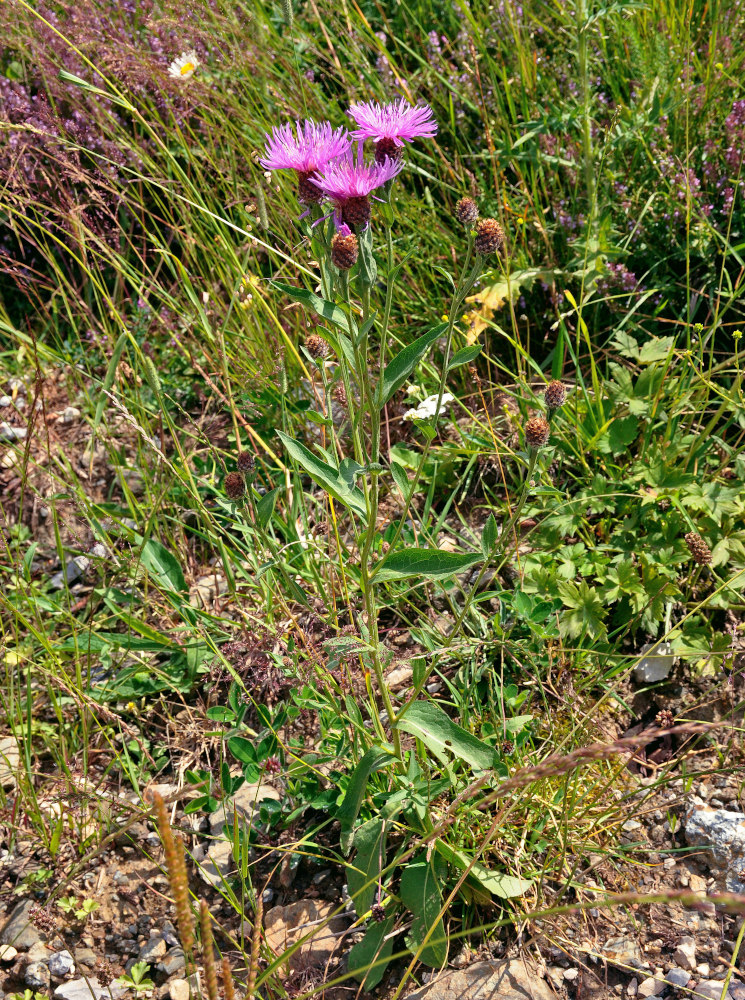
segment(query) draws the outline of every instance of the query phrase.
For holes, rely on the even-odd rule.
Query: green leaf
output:
[[[348,957],[348,969],[350,974],[361,983],[366,992],[374,989],[382,978],[393,950],[395,937],[386,938],[393,930],[396,914],[394,909],[382,923],[372,923],[368,928],[363,939],[350,949]]]
[[[394,481],[405,502],[407,502],[411,488],[408,477],[404,468],[396,462],[391,462],[390,469]]]
[[[354,902],[356,912],[359,918],[371,908],[377,889],[377,881],[382,870],[385,865],[388,824],[381,818],[375,818],[365,823],[357,829],[354,835],[353,844],[356,850],[354,861],[346,865],[347,881],[350,896]]]
[[[341,848],[347,854],[352,847],[352,839],[351,832],[358,815],[365,793],[368,780],[371,774],[397,759],[388,751],[373,747],[365,753],[356,766],[349,781],[344,798],[339,807],[336,815],[341,827]]]
[[[447,324],[443,323],[438,325],[411,343],[392,359],[383,372],[381,406],[387,403],[409,377],[417,366],[427,353],[430,347],[443,333],[447,328]]]
[[[265,529],[270,520],[275,508],[277,496],[280,491],[279,486],[264,495],[257,503],[256,508],[257,521],[261,529]]]
[[[496,520],[493,513],[489,515],[483,529],[481,540],[481,546],[484,559],[487,559],[497,540],[498,533]]]
[[[387,557],[373,575],[376,582],[419,576],[432,580],[448,578],[474,565],[482,559],[481,553],[457,553],[434,549],[413,547],[398,550]]]
[[[480,885],[493,895],[504,899],[517,897],[525,893],[532,884],[531,880],[505,874],[492,872],[480,863],[472,859],[464,852],[456,850],[444,841],[439,839],[434,842],[437,850],[444,859],[463,871],[468,870],[470,875],[476,878]]]
[[[371,288],[375,283],[377,279],[377,264],[373,250],[373,233],[372,226],[367,225],[358,238],[359,250],[359,263],[357,275],[358,283],[365,287]]]
[[[305,470],[317,484],[339,502],[348,507],[365,520],[366,514],[364,495],[360,489],[349,484],[337,469],[314,456],[306,447],[278,430],[279,436],[288,452]]]
[[[607,608],[603,603],[597,591],[583,580],[578,585],[571,581],[561,581],[557,583],[557,590],[565,606],[571,609],[560,614],[560,628],[562,635],[574,639],[586,634],[595,637],[605,635],[604,619],[607,615]]]
[[[346,333],[350,333],[347,317],[343,310],[332,302],[323,299],[311,291],[276,281],[272,281],[272,286],[301,303],[327,321],[341,329]]]
[[[608,441],[610,449],[613,454],[619,454],[624,452],[630,444],[634,442],[638,434],[639,422],[636,416],[631,415],[621,418],[615,418],[610,426],[608,434]]]
[[[476,344],[469,347],[462,348],[452,357],[446,371],[450,371],[455,368],[469,363],[479,356],[482,350],[482,345]]]
[[[674,344],[674,337],[659,338],[653,337],[640,348],[638,359],[641,364],[647,364],[659,361],[664,360],[669,356]]]
[[[187,589],[182,569],[177,559],[156,539],[151,538],[146,541],[143,547],[141,555],[141,562],[162,588],[174,592],[185,593]]]
[[[446,867],[436,853],[428,862],[424,855],[419,855],[417,861],[406,866],[400,880],[400,895],[403,903],[414,915],[410,931],[406,938],[407,947],[425,964],[434,967],[442,966],[447,962],[448,943],[444,925],[440,912],[442,904],[441,884],[445,877]]]
[[[416,701],[407,708],[403,717],[395,724],[395,728],[404,730],[422,741],[433,754],[444,764],[448,763],[450,754],[467,763],[473,768],[479,770],[487,770],[493,766],[494,756],[494,749],[477,738],[452,721],[442,708],[430,701]]]
[[[235,736],[228,739],[227,744],[229,750],[237,760],[243,763],[256,763],[256,754],[254,746],[252,742],[240,736]]]

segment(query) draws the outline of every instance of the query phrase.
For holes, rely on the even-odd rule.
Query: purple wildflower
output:
[[[313,181],[325,196],[333,202],[336,208],[337,219],[351,226],[368,224],[370,216],[370,206],[369,197],[372,192],[385,184],[399,173],[403,165],[401,161],[387,158],[381,163],[365,164],[363,160],[363,145],[359,142],[356,156],[350,147],[345,154],[326,164],[325,168],[314,175]]]
[[[345,128],[333,129],[329,122],[317,123],[311,120],[295,122],[295,132],[291,123],[272,128],[272,133],[266,135],[265,156],[258,161],[268,169],[294,169],[298,176],[298,192],[299,200],[306,203],[316,203],[322,200],[322,193],[311,178],[312,174],[324,167],[329,161],[346,153],[352,144]]]
[[[352,133],[352,137],[361,141],[369,138],[375,141],[375,160],[380,163],[387,157],[394,158],[400,157],[404,142],[410,142],[416,137],[433,138],[437,131],[437,125],[431,108],[427,105],[412,106],[403,98],[398,101],[384,105],[374,102],[356,103],[351,106],[347,113],[359,127]]]

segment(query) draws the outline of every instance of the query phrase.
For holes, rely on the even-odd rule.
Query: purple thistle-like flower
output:
[[[370,208],[369,197],[372,192],[385,184],[399,173],[403,165],[401,161],[385,157],[382,163],[365,164],[363,158],[363,145],[359,142],[356,155],[350,147],[345,154],[326,164],[324,168],[313,176],[313,181],[326,197],[333,202],[337,210],[337,218],[349,225],[365,225],[370,219]]]
[[[258,161],[267,169],[294,169],[298,176],[298,192],[301,202],[321,202],[322,195],[315,183],[310,179],[312,174],[325,166],[329,161],[346,153],[352,147],[348,132],[342,127],[334,129],[329,122],[317,123],[311,120],[296,121],[294,131],[291,123],[272,128],[271,135],[266,134],[265,156]]]
[[[353,104],[347,113],[359,127],[352,133],[352,137],[361,141],[369,138],[375,141],[376,161],[381,162],[386,157],[399,158],[405,142],[409,142],[418,137],[433,138],[437,131],[437,125],[431,108],[425,104],[411,105],[403,98],[398,101],[384,105],[372,101]]]

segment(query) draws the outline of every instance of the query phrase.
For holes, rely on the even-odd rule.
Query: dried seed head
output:
[[[358,240],[355,234],[350,232],[348,235],[339,232],[334,235],[331,244],[331,258],[332,262],[339,270],[346,271],[351,269],[357,261],[359,254],[359,247]]]
[[[478,207],[473,199],[469,197],[463,197],[458,202],[456,206],[455,213],[457,220],[463,225],[467,227],[472,227],[477,220],[479,215]]]
[[[527,446],[532,449],[538,449],[545,446],[548,442],[550,435],[550,427],[546,419],[541,416],[537,416],[528,420],[525,426],[525,437]]]
[[[238,454],[237,461],[237,466],[240,474],[247,478],[252,477],[255,471],[255,459],[252,453],[246,451],[242,451]]]
[[[704,565],[711,563],[712,555],[710,548],[700,535],[694,532],[691,532],[685,535],[685,541],[692,557],[697,564]]]
[[[492,218],[479,220],[476,227],[476,233],[475,248],[478,254],[485,256],[498,252],[503,247],[505,236],[504,231],[498,221]]]
[[[655,718],[655,724],[661,728],[671,728],[674,724],[674,717],[672,712],[668,709],[663,709],[658,712]]]
[[[546,405],[549,410],[556,410],[564,404],[566,397],[566,390],[563,384],[557,380],[553,380],[546,388],[544,396]]]
[[[505,755],[509,755],[513,753],[515,748],[515,743],[511,740],[504,740],[501,744],[501,752]]]
[[[375,902],[371,907],[371,916],[374,921],[381,923],[384,921],[386,915],[385,910],[382,904]]]
[[[306,339],[305,345],[306,349],[313,359],[323,359],[329,354],[329,348],[326,342],[320,336],[313,334]]]
[[[226,475],[224,482],[224,487],[226,495],[230,500],[237,500],[244,496],[245,489],[245,485],[243,477],[239,472],[231,472]]]
[[[107,989],[111,982],[116,978],[117,974],[113,965],[110,961],[103,959],[99,959],[94,968],[96,978],[103,989]]]
[[[206,993],[208,1000],[218,1000],[218,994],[217,971],[214,954],[214,942],[211,923],[211,917],[208,903],[203,898],[200,903],[200,926],[202,938],[202,960],[205,977]]]

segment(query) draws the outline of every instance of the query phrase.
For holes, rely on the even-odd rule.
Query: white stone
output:
[[[720,875],[727,891],[737,894],[745,894],[745,880],[739,876],[745,868],[745,814],[722,809],[714,809],[706,805],[691,804],[685,814],[685,836],[689,845],[703,848],[713,869]]]
[[[678,987],[685,987],[691,979],[691,973],[679,968],[672,968],[667,973],[665,977],[666,981],[672,985]]]
[[[17,741],[13,736],[0,737],[0,784],[6,791],[14,789],[16,785],[16,775],[20,766],[20,753]]]
[[[110,997],[116,1000],[127,992],[126,988],[119,985],[114,981],[107,987],[103,987],[96,978],[90,977],[86,979],[82,978],[63,983],[55,989],[54,996],[59,997],[63,1000],[105,1000]]]
[[[72,954],[66,950],[53,953],[49,956],[48,963],[49,969],[51,974],[56,977],[62,977],[74,972],[75,966]]]
[[[0,945],[0,962],[9,963],[13,961],[19,953],[15,947],[8,945]]]
[[[676,661],[676,657],[672,653],[671,643],[664,641],[657,643],[649,643],[642,646],[640,659],[634,668],[634,677],[637,683],[643,684],[654,683],[664,679],[669,675]]]
[[[651,977],[644,980],[638,987],[638,995],[644,997],[656,996],[663,992],[668,986],[664,979]]]
[[[696,966],[696,942],[694,938],[690,936],[684,936],[678,943],[673,953],[672,959],[678,966],[687,971],[693,971]]]
[[[708,1000],[720,1000],[724,986],[724,981],[706,980],[701,980],[696,985],[691,995],[692,1000],[702,997]]]
[[[61,420],[66,424],[72,423],[81,416],[81,411],[73,406],[67,406],[62,412],[60,416]]]
[[[168,986],[168,992],[171,1000],[190,1000],[190,986],[188,981],[184,979],[173,979]]]

